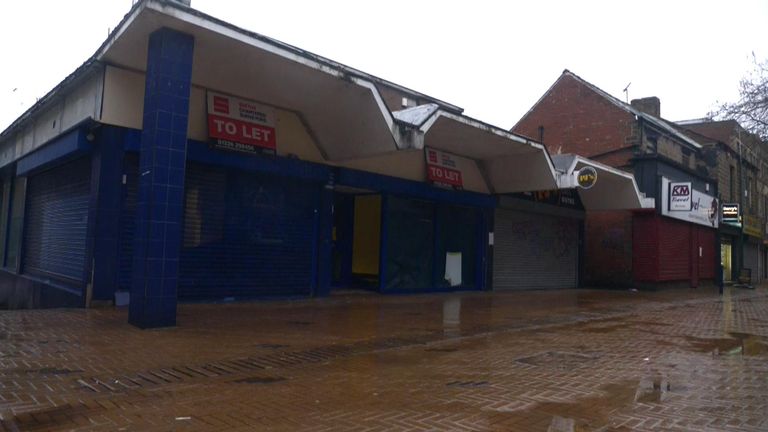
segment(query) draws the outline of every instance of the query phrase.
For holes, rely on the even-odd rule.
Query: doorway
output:
[[[336,192],[334,199],[333,256],[333,264],[332,283],[334,289],[361,289],[378,291],[380,276],[381,220],[381,195],[370,193],[352,193]]]
[[[723,280],[726,282],[732,282],[732,244],[723,242],[721,245],[721,264],[723,268]]]

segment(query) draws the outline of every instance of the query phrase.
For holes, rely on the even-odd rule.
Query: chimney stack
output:
[[[654,96],[638,99],[633,99],[630,104],[634,108],[642,112],[652,115],[656,117],[660,117],[660,98]]]

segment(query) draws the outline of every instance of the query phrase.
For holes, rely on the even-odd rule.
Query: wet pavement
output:
[[[324,430],[593,431],[768,431],[768,289],[751,290],[729,289],[722,298],[712,289],[647,292],[581,290],[538,292],[383,296],[346,292],[324,299],[274,302],[180,306],[177,328],[141,331],[128,325],[125,309],[0,311],[0,430],[164,431],[231,430]]]

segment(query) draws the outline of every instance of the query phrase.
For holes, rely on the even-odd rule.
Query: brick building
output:
[[[741,213],[741,223],[722,223],[719,230],[719,238],[721,250],[721,259],[724,269],[724,279],[728,281],[737,280],[741,273],[743,281],[750,277],[751,282],[759,282],[765,278],[767,257],[764,244],[766,215],[766,206],[768,199],[768,186],[765,145],[759,138],[742,128],[735,120],[715,121],[704,119],[677,122],[692,138],[704,145],[705,150],[716,163],[715,177],[718,183],[719,197],[722,203],[739,205]]]
[[[364,289],[384,294],[577,286],[582,208],[638,208],[653,205],[641,197],[632,175],[576,156],[552,158],[541,144],[464,115],[462,108],[217,19],[176,1],[144,0],[137,2],[93,56],[0,134],[0,307],[88,307],[116,299],[129,300],[129,321],[142,328],[174,325],[178,301],[229,301],[276,297],[327,296],[335,289]],[[593,188],[576,190],[576,173],[587,165],[602,178]]]
[[[715,164],[702,149],[702,145],[682,132],[673,124],[660,117],[660,100],[654,97],[633,100],[631,104],[624,103],[566,69],[556,81],[512,129],[515,133],[538,138],[553,154],[574,153],[633,173],[641,192],[656,199],[656,209],[641,211],[589,211],[585,226],[585,282],[592,285],[626,286],[657,285],[661,283],[683,283],[697,286],[700,280],[714,279],[717,261],[716,230],[719,223],[717,216],[716,182],[710,179]],[[669,206],[670,183],[687,186],[689,207],[683,211]]]

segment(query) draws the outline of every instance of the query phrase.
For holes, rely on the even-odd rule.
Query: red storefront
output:
[[[715,278],[716,264],[717,200],[712,196],[690,189],[689,204],[687,209],[675,209],[674,204],[670,205],[670,185],[676,185],[663,178],[662,185],[661,214],[651,211],[638,211],[633,214],[633,274],[636,282],[662,282],[689,281],[692,287],[698,287],[700,280],[711,280]]]

